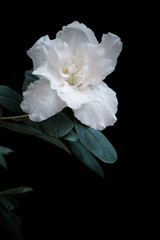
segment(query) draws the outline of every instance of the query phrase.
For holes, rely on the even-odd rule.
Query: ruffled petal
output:
[[[55,39],[54,41],[53,39],[52,45],[49,50],[48,53],[48,55],[46,61],[38,68],[34,71],[33,70],[33,74],[37,75],[46,79],[50,81],[50,84],[52,89],[56,89],[58,86],[64,80],[63,78],[64,76],[63,71],[62,73],[64,63],[71,57],[71,54],[70,49],[67,43],[64,42],[59,39]]]
[[[81,108],[74,110],[74,114],[76,118],[80,120],[82,123],[93,128],[97,129],[102,130],[108,126],[113,125],[116,121],[117,119],[115,115],[117,111],[117,107],[118,103],[116,96],[116,93],[103,82],[101,82],[96,86],[92,86],[92,90],[94,95],[94,99],[91,101],[85,104],[83,104]]]
[[[67,42],[71,48],[73,52],[75,52],[78,45],[82,43],[87,43],[98,44],[98,42],[93,31],[90,29],[86,27],[87,26],[81,23],[81,24],[77,21],[74,22],[68,25],[63,27],[62,30],[57,33],[56,37],[61,39],[63,41]]]
[[[34,68],[34,70],[38,68],[46,59],[48,54],[48,51],[49,49],[52,45],[53,40],[50,40],[48,35],[41,37],[27,52],[28,56],[32,59]]]
[[[54,115],[62,110],[66,105],[58,96],[55,90],[50,89],[50,84],[48,80],[41,79],[30,84],[26,92],[23,93],[24,98],[22,104],[21,102],[21,107],[23,111],[29,114],[29,118],[33,121],[38,122],[42,121]]]
[[[113,67],[112,71],[114,70],[117,63],[117,59],[122,49],[122,43],[119,37],[116,35],[109,32],[108,34],[104,34],[102,37],[102,41],[99,45],[104,51],[103,57],[107,58],[105,59],[110,59],[112,62],[112,67]]]
[[[90,87],[87,87],[83,89],[78,89],[73,86],[69,85],[67,82],[63,82],[61,86],[56,89],[58,95],[67,105],[69,107],[73,109],[76,109],[80,107],[85,103],[92,101],[92,97],[93,97],[92,91]]]
[[[76,74],[77,79],[82,79],[80,82],[82,83],[81,88],[85,88],[87,86],[91,84],[97,84],[101,81],[105,79],[107,75],[108,75],[113,71],[112,62],[110,59],[107,59],[103,57],[104,51],[99,45],[97,45],[86,43],[88,44],[83,44],[79,46],[78,51],[77,49],[76,59],[78,59],[77,64],[78,65],[80,66],[80,71]]]

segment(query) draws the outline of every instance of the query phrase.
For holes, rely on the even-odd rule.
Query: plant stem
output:
[[[18,116],[16,116],[4,117],[0,117],[0,120],[18,120],[23,118],[27,118],[29,116],[26,114]]]

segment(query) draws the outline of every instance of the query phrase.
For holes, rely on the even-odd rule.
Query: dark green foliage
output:
[[[10,88],[6,86],[0,86],[0,105],[1,107],[6,109],[15,114],[20,115],[18,114],[23,114],[23,113],[20,107],[20,104],[22,100],[22,96]]]
[[[8,167],[6,161],[4,157],[4,155],[6,155],[11,152],[14,152],[12,150],[6,147],[4,147],[0,146],[0,166],[2,166],[2,167],[7,169]]]

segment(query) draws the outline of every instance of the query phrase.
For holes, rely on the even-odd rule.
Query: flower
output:
[[[103,80],[114,70],[117,62],[117,59],[122,49],[122,43],[119,37],[111,33],[103,34],[101,43],[98,42],[92,30],[76,21],[64,27],[56,34],[56,39],[50,40],[48,35],[42,37],[31,47],[27,53],[33,62],[34,69],[33,74],[39,76],[39,80],[31,83],[27,90],[23,93],[24,97],[21,107],[24,112],[28,113],[31,120],[34,121],[41,121],[50,117],[63,110],[63,108],[68,107],[72,109],[76,118],[86,125],[96,129],[102,130],[106,127],[115,123],[117,119],[115,115],[117,111],[117,107],[118,103],[115,92],[106,85]]]

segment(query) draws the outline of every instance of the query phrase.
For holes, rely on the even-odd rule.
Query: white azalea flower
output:
[[[62,31],[58,32],[55,40],[50,40],[48,36],[45,36],[39,39],[27,53],[33,61],[34,69],[33,74],[38,75],[41,80],[36,81],[29,86],[26,92],[24,92],[24,99],[21,105],[22,110],[28,113],[31,120],[36,121],[41,121],[59,112],[65,107],[70,107],[73,111],[76,118],[86,125],[101,130],[110,125],[113,125],[116,121],[117,104],[118,104],[115,92],[108,87],[103,81],[115,68],[117,61],[117,59],[122,49],[122,44],[120,38],[112,33],[104,34],[101,43],[98,42],[92,30],[76,21],[62,28]]]

